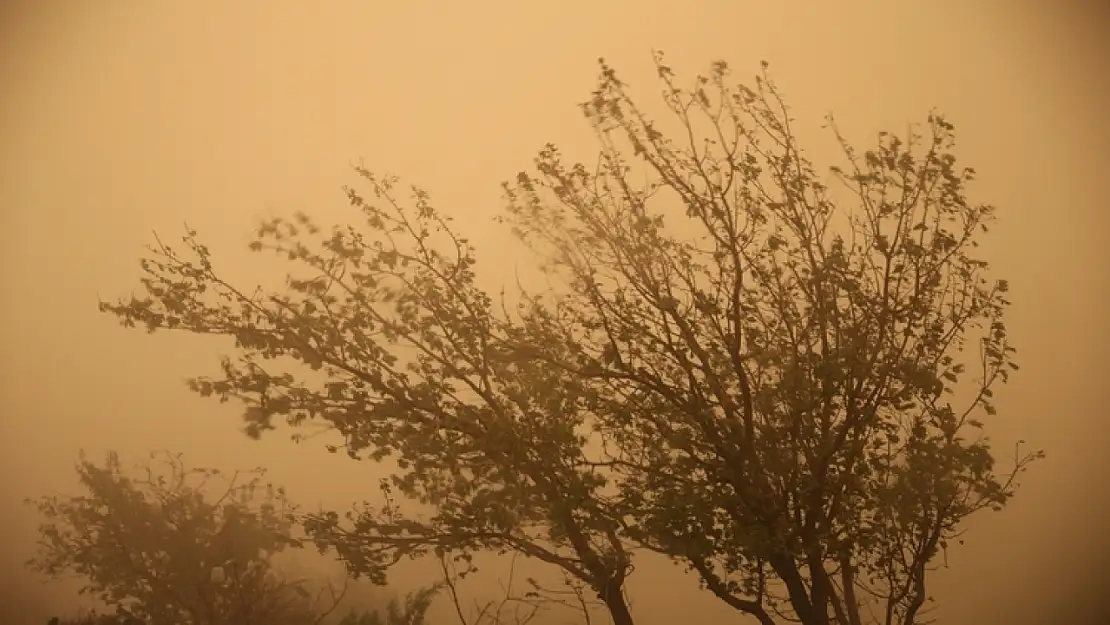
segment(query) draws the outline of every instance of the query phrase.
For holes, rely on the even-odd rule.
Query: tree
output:
[[[223,376],[190,382],[200,394],[243,400],[248,433],[257,436],[281,417],[295,427],[317,419],[338,430],[352,458],[395,459],[399,473],[385,484],[386,505],[341,518],[335,512],[312,517],[306,526],[321,546],[336,548],[352,571],[385,580],[383,570],[405,556],[433,552],[465,559],[476,549],[511,550],[555,565],[596,592],[619,625],[633,623],[622,593],[634,548],[648,548],[687,564],[717,598],[766,625],[786,618],[806,625],[919,624],[928,569],[968,515],[984,507],[1002,507],[1014,491],[1013,475],[999,474],[977,417],[993,415],[992,392],[1016,367],[1003,320],[1007,282],[987,280],[987,265],[973,253],[994,209],[968,203],[963,191],[973,172],[955,167],[952,125],[937,114],[904,139],[881,133],[878,147],[858,155],[832,126],[850,165],[833,171],[848,199],[838,200],[797,146],[784,104],[765,74],[752,89],[727,87],[724,62],[691,90],[679,89],[660,56],[656,64],[684,146],[667,139],[603,62],[599,88],[583,107],[602,141],[599,166],[563,165],[554,145],[541,152],[535,172],[505,187],[511,205],[504,220],[539,253],[560,291],[523,294],[511,311],[474,285],[474,251],[418,188],[409,207],[396,200],[395,181],[358,168],[384,208],[346,189],[365,223],[324,233],[306,216],[263,223],[251,249],[276,251],[308,272],[290,277],[284,294],[244,290],[221,279],[209,251],[190,230],[182,253],[159,242],[143,262],[146,295],[100,305],[127,325],[233,337],[238,358],[223,360]],[[428,521],[401,514],[394,492],[433,507]],[[980,376],[966,383],[964,344],[980,346]],[[1015,473],[1040,455],[1017,456]]]
[[[289,277],[285,294],[246,290],[226,282],[216,271],[209,251],[191,230],[184,238],[184,253],[159,242],[143,262],[145,296],[100,305],[127,325],[233,337],[238,357],[222,359],[222,377],[193,379],[190,386],[202,395],[245,402],[246,433],[257,438],[281,417],[293,426],[322,421],[343,436],[345,451],[353,459],[395,460],[399,471],[383,485],[387,505],[357,509],[343,517],[334,511],[308,516],[305,527],[323,549],[334,548],[354,575],[366,575],[384,585],[386,568],[405,557],[433,553],[466,562],[475,550],[513,551],[554,565],[589,586],[605,603],[617,625],[633,623],[622,589],[632,565],[613,518],[601,506],[606,481],[583,446],[588,426],[581,386],[540,362],[511,358],[512,348],[527,336],[475,283],[473,248],[454,234],[423,192],[414,189],[414,206],[404,206],[394,195],[396,181],[358,168],[381,204],[368,202],[353,189],[346,189],[350,203],[362,213],[365,228],[336,228],[326,235],[305,215],[263,223],[250,247],[256,251],[273,251],[308,271]],[[434,508],[432,518],[422,521],[403,512],[394,492]]]
[[[669,140],[632,100],[625,85],[603,61],[600,87],[584,108],[603,146],[597,169],[563,165],[553,145],[539,156],[536,175],[522,174],[508,191],[512,204],[506,220],[548,260],[548,269],[568,287],[555,308],[535,307],[540,332],[531,345],[540,360],[596,385],[594,411],[614,452],[624,508],[624,534],[642,545],[686,562],[718,598],[767,625],[786,618],[807,625],[922,622],[928,572],[968,515],[984,508],[1000,509],[1014,493],[1014,476],[1042,454],[1015,452],[1013,471],[998,471],[980,419],[994,416],[993,392],[1017,368],[1004,322],[1008,283],[991,277],[975,249],[994,218],[994,207],[969,203],[964,192],[975,171],[955,165],[953,125],[937,113],[903,138],[880,132],[877,146],[859,155],[828,118],[848,165],[829,169],[839,188],[828,187],[796,143],[787,107],[764,70],[752,88],[729,86],[723,61],[690,89],[679,88],[661,55],[655,59],[667,107],[678,121],[678,141]]]
[[[99,614],[95,610],[70,618],[61,618],[55,617],[48,620],[47,625],[144,625],[140,620],[116,614]]]
[[[321,609],[304,583],[281,580],[271,565],[271,556],[300,543],[292,535],[291,508],[282,490],[261,482],[262,471],[236,472],[227,478],[213,501],[209,497],[209,485],[223,477],[217,469],[187,469],[178,454],[156,453],[135,475],[127,476],[116,453],[109,453],[104,464],[99,466],[81,456],[76,468],[85,496],[44,497],[32,502],[44,520],[39,528],[39,551],[27,565],[53,579],[71,573],[88,580],[81,593],[94,595],[119,614],[87,617],[98,622],[143,622],[149,625],[213,625],[258,623],[296,625],[318,623],[329,610]]]
[[[442,587],[438,585],[432,585],[406,595],[403,605],[394,598],[387,604],[384,611],[374,611],[350,612],[339,621],[339,625],[425,625],[426,612],[430,609],[433,599]]]
[[[422,588],[414,593],[409,593],[405,597],[404,604],[398,603],[396,597],[385,606],[385,611],[367,612],[351,612],[342,618],[339,625],[423,625],[428,609],[432,607],[432,600],[440,590],[440,586],[432,586]]]

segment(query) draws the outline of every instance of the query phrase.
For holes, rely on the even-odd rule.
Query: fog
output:
[[[800,124],[802,143],[819,164],[829,164],[836,145],[820,128],[825,112],[833,112],[853,144],[870,143],[878,130],[901,131],[936,107],[957,125],[959,158],[980,172],[971,199],[999,205],[999,223],[985,243],[994,270],[1013,284],[1009,326],[1023,368],[998,395],[999,416],[987,425],[1002,454],[1019,438],[1048,451],[1005,512],[976,515],[966,539],[932,581],[939,624],[1042,623],[1049,614],[1091,601],[1107,554],[1105,487],[1107,288],[1104,254],[1110,241],[1105,191],[1110,164],[1110,74],[1103,16],[1050,3],[883,1],[780,3],[747,0],[499,2],[120,1],[4,4],[0,34],[0,207],[3,221],[2,400],[4,469],[1,621],[36,624],[68,604],[71,586],[46,585],[21,565],[33,552],[36,520],[23,498],[75,491],[73,464],[81,448],[95,459],[111,448],[136,461],[155,448],[181,451],[190,464],[226,468],[262,467],[302,505],[341,507],[375,496],[381,468],[327,454],[320,442],[292,443],[283,430],[253,442],[240,432],[240,407],[197,397],[183,385],[188,376],[214,372],[229,344],[183,335],[126,330],[96,305],[138,288],[138,260],[154,234],[174,240],[189,226],[197,231],[229,274],[245,283],[272,280],[281,275],[244,247],[258,218],[301,210],[327,225],[353,218],[340,186],[358,182],[349,164],[357,161],[423,186],[477,246],[482,280],[495,288],[532,261],[492,219],[504,205],[499,184],[527,167],[545,142],[556,142],[572,159],[589,159],[597,147],[578,106],[594,87],[599,55],[615,66],[642,101],[657,101],[650,50],[662,49],[681,79],[691,79],[719,57],[730,62],[736,81],[747,80],[765,59]],[[633,613],[646,625],[736,618],[670,564],[645,560],[629,581]],[[393,589],[404,591],[431,580],[431,570],[412,565],[398,576]],[[483,573],[494,586],[500,564]]]

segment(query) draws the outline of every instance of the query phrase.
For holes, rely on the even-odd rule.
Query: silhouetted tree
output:
[[[349,199],[362,213],[372,238],[350,226],[322,236],[306,215],[298,215],[295,223],[276,219],[262,225],[251,249],[272,250],[314,271],[307,277],[289,276],[287,294],[242,291],[217,275],[208,251],[191,232],[184,238],[187,256],[161,243],[143,263],[148,297],[102,306],[128,324],[234,337],[238,356],[222,360],[223,377],[189,382],[198,393],[246,402],[246,432],[255,437],[270,429],[276,416],[296,426],[315,419],[328,423],[344,437],[346,453],[353,458],[396,459],[399,472],[382,486],[388,501],[382,508],[363,507],[342,517],[334,512],[309,516],[305,529],[325,548],[335,548],[354,575],[366,575],[384,585],[386,569],[403,558],[433,552],[467,562],[474,550],[515,551],[557,566],[589,585],[605,602],[618,625],[632,624],[622,588],[631,563],[613,519],[598,505],[605,480],[595,469],[583,445],[586,422],[581,386],[542,362],[513,362],[502,357],[525,333],[499,317],[490,297],[474,285],[472,246],[454,235],[421,191],[412,210],[394,199],[392,178],[381,180],[360,168],[384,209],[348,189]],[[420,521],[401,511],[393,491],[435,508],[431,519]]]
[[[88,615],[94,619],[138,620],[150,625],[223,625],[256,623],[297,625],[317,623],[326,613],[302,582],[284,582],[271,567],[271,556],[300,542],[292,536],[291,508],[281,490],[261,482],[262,471],[236,472],[224,481],[223,489],[210,498],[209,484],[222,476],[217,469],[186,469],[178,454],[151,454],[160,464],[147,463],[134,475],[127,475],[115,453],[109,453],[103,466],[81,458],[76,468],[85,496],[43,497],[33,502],[44,520],[39,529],[39,551],[27,565],[53,578],[72,573],[88,581],[82,589],[118,611],[117,615]]]
[[[1015,453],[1013,471],[998,472],[980,418],[995,415],[992,393],[1017,368],[1003,319],[1008,283],[991,276],[975,249],[994,216],[994,207],[969,203],[964,191],[975,172],[955,165],[953,124],[936,114],[903,138],[880,132],[877,147],[858,154],[828,120],[847,162],[829,169],[836,188],[830,188],[798,146],[787,107],[764,69],[753,88],[729,86],[724,62],[683,90],[660,56],[655,60],[666,106],[676,119],[677,139],[668,139],[631,99],[625,86],[603,61],[600,87],[584,108],[603,146],[597,169],[564,165],[553,145],[539,155],[536,175],[521,174],[510,193],[509,221],[522,237],[549,260],[547,268],[567,286],[556,307],[535,306],[532,318],[544,320],[530,351],[538,359],[594,384],[592,407],[620,478],[623,534],[639,544],[687,562],[717,598],[768,625],[782,619],[809,625],[912,624],[922,622],[927,572],[967,516],[984,507],[999,509],[1013,495],[1015,474],[1041,455]]]
[[[1003,319],[1007,282],[988,279],[987,266],[973,251],[992,219],[993,208],[968,203],[963,191],[973,172],[955,165],[952,125],[937,114],[903,139],[881,133],[878,146],[859,155],[834,129],[849,164],[830,172],[843,188],[829,189],[798,147],[785,106],[765,74],[753,88],[728,86],[724,62],[689,90],[679,89],[661,57],[656,60],[666,102],[680,124],[672,141],[636,107],[612,69],[603,64],[600,85],[584,108],[603,145],[597,167],[564,166],[553,145],[510,187],[507,221],[538,252],[559,289],[548,294],[525,293],[512,311],[475,286],[473,250],[418,188],[409,207],[395,197],[395,181],[358,168],[379,201],[346,190],[365,223],[322,233],[306,215],[265,222],[251,248],[276,252],[304,269],[278,293],[237,288],[219,277],[208,249],[189,231],[182,252],[159,243],[143,263],[145,296],[100,306],[126,324],[234,337],[238,357],[223,361],[223,377],[192,380],[199,393],[244,401],[248,433],[256,437],[281,417],[294,426],[321,419],[342,434],[350,456],[397,460],[384,508],[312,517],[306,527],[321,545],[336,548],[353,572],[376,575],[406,555],[438,551],[465,559],[474,549],[511,550],[551,563],[591,586],[620,625],[633,623],[622,592],[634,546],[652,549],[689,565],[717,598],[766,625],[783,619],[808,625],[919,624],[928,569],[971,512],[1004,505],[1014,490],[1013,474],[998,474],[978,417],[994,414],[992,392],[1015,369]],[[392,491],[434,507],[429,521],[402,515]],[[966,345],[979,346],[978,375],[968,381]],[[1015,473],[1039,455],[1015,457]]]

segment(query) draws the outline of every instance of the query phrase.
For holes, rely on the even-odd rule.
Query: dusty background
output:
[[[304,209],[326,223],[349,218],[339,185],[357,181],[347,164],[357,159],[424,185],[478,245],[490,285],[505,279],[519,258],[507,235],[489,223],[501,205],[498,183],[526,167],[544,142],[555,141],[572,157],[589,158],[593,139],[575,104],[590,95],[598,56],[606,56],[646,101],[656,96],[649,49],[662,48],[679,74],[690,79],[717,57],[731,61],[737,80],[747,80],[765,58],[802,125],[803,140],[817,160],[832,153],[832,137],[817,132],[824,112],[833,110],[854,143],[869,142],[880,128],[900,131],[936,106],[958,125],[961,158],[981,172],[974,198],[1001,206],[1000,223],[988,245],[997,270],[1013,282],[1012,332],[1024,368],[1001,394],[993,435],[1004,446],[1022,437],[1049,451],[1007,512],[976,517],[965,547],[949,554],[953,568],[935,576],[939,624],[1024,624],[1058,620],[1105,585],[1106,465],[1107,274],[1103,264],[1110,231],[1104,181],[1110,172],[1110,76],[1106,13],[1059,3],[920,1],[757,2],[753,0],[494,2],[91,1],[4,2],[0,11],[0,189],[2,293],[0,400],[3,462],[0,622],[39,624],[64,594],[20,569],[32,548],[34,520],[19,503],[24,497],[73,489],[72,461],[81,447],[96,456],[113,447],[135,459],[156,448],[179,449],[191,463],[231,468],[265,465],[301,504],[340,506],[374,494],[375,470],[277,435],[256,444],[237,432],[237,408],[191,396],[181,380],[214,369],[223,344],[125,330],[96,310],[97,297],[125,295],[136,285],[138,257],[156,229],[167,240],[179,236],[186,221],[200,232],[225,267],[244,280],[273,279],[275,272],[243,250],[250,227],[263,215]],[[729,615],[671,566],[645,562],[630,584],[635,611],[643,623],[706,622]],[[414,571],[397,579],[401,590],[423,579]]]

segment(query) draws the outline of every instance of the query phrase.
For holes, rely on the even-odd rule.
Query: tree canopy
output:
[[[282,419],[294,427],[321,420],[341,434],[351,458],[394,459],[399,471],[385,484],[386,506],[312,516],[305,526],[322,547],[335,548],[354,573],[382,576],[404,556],[433,552],[465,559],[476,550],[514,551],[551,564],[596,591],[618,625],[634,623],[623,592],[635,549],[649,549],[686,564],[715,597],[763,624],[919,624],[927,601],[926,576],[967,516],[983,508],[1001,508],[1015,492],[1014,476],[1040,454],[1019,452],[1004,471],[980,429],[994,413],[993,392],[1017,367],[1004,321],[1008,283],[993,276],[976,247],[994,219],[994,207],[970,202],[965,193],[975,171],[956,166],[953,124],[935,112],[903,137],[880,132],[876,146],[860,152],[828,121],[845,159],[822,176],[798,145],[788,108],[764,69],[751,87],[730,85],[724,62],[682,89],[660,55],[655,61],[674,128],[673,139],[634,102],[628,88],[603,61],[598,88],[582,107],[601,144],[597,165],[565,164],[554,144],[541,151],[533,171],[504,186],[509,207],[501,219],[534,249],[555,286],[545,293],[522,290],[513,304],[476,286],[475,249],[419,187],[403,202],[396,179],[358,168],[374,197],[346,189],[360,221],[325,231],[306,215],[263,222],[250,249],[275,252],[298,268],[279,292],[233,286],[222,278],[210,252],[190,230],[181,250],[159,243],[143,261],[145,295],[100,305],[127,325],[229,336],[236,356],[222,360],[222,375],[191,380],[197,393],[244,402],[247,433],[256,437]],[[432,507],[428,519],[402,513],[403,497]]]
[[[926,571],[968,515],[984,507],[1000,508],[1013,493],[1015,475],[1040,453],[1018,454],[1010,471],[998,472],[980,418],[995,415],[992,391],[1018,369],[1003,319],[1009,283],[991,276],[975,249],[994,218],[993,206],[969,203],[964,191],[975,170],[956,165],[953,125],[937,113],[904,137],[880,132],[877,147],[858,153],[828,120],[847,162],[821,177],[797,144],[788,110],[765,70],[752,88],[728,86],[723,62],[688,91],[678,87],[668,66],[656,59],[666,105],[680,123],[682,141],[671,141],[640,111],[611,67],[603,66],[600,87],[584,108],[603,145],[597,169],[563,165],[554,146],[540,154],[536,175],[522,174],[508,192],[512,201],[507,220],[549,259],[549,269],[570,287],[554,313],[544,310],[542,342],[568,347],[562,354],[540,349],[539,359],[599,385],[598,426],[616,450],[625,535],[645,546],[686,560],[718,598],[767,624],[788,616],[807,624],[916,623],[927,599]],[[694,234],[678,237],[665,226],[677,222]]]
[[[82,456],[76,468],[85,496],[43,497],[33,502],[42,517],[38,554],[27,564],[53,579],[73,573],[86,581],[81,593],[91,594],[117,612],[117,616],[92,614],[84,617],[92,622],[137,622],[153,625],[252,623],[306,625],[318,623],[336,604],[335,594],[331,606],[323,606],[303,582],[284,580],[272,567],[271,556],[300,543],[292,534],[291,508],[282,491],[262,482],[262,471],[238,472],[225,477],[216,469],[186,468],[179,454],[158,453],[132,475],[124,469],[116,453],[109,453],[101,466]]]

